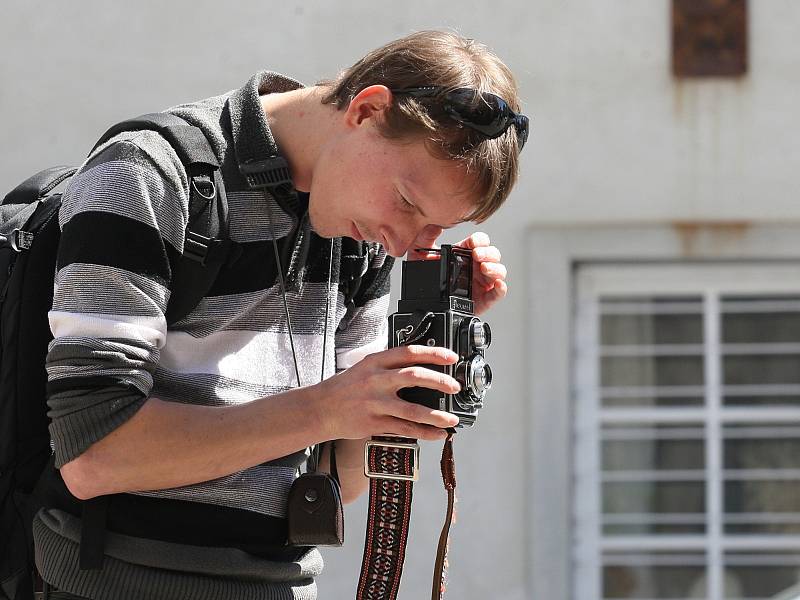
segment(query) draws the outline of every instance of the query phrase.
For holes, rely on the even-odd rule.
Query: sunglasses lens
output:
[[[495,137],[502,133],[507,126],[510,111],[506,103],[499,97],[493,94],[485,93],[480,94],[473,90],[465,89],[459,89],[449,92],[445,97],[445,109],[450,115],[471,128],[480,132],[489,137]]]
[[[518,140],[518,144],[520,151],[527,141],[529,132],[529,118],[524,115],[517,115],[514,122],[515,128],[517,132]]]

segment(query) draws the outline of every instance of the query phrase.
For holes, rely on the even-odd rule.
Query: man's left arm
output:
[[[502,258],[499,249],[492,245],[489,236],[482,232],[475,232],[456,245],[472,250],[473,261],[473,298],[476,315],[484,313],[507,294],[508,288],[506,282],[507,269],[501,262]],[[359,341],[376,351],[386,347],[386,317],[388,310],[389,272],[392,266],[385,255],[379,254],[370,266],[373,276],[367,278],[369,284],[363,291],[365,295],[358,299],[362,304],[355,319],[361,319],[361,325],[351,322],[348,327],[356,326],[349,335],[364,335],[366,331],[378,332],[378,336],[370,340],[363,338]],[[366,439],[336,440],[336,453],[337,469],[342,486],[343,502],[348,503],[354,501],[368,488],[369,480],[364,474],[364,446]],[[412,247],[433,248],[442,230],[438,228],[427,228],[424,232],[425,239],[416,240]],[[326,444],[326,450],[321,458],[320,469],[329,471],[329,444]],[[410,251],[408,257],[409,261],[436,257]],[[376,314],[380,319],[380,323],[376,322]]]

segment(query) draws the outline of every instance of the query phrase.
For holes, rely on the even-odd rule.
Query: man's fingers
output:
[[[499,263],[502,259],[502,256],[498,248],[494,246],[487,246],[485,247],[480,247],[473,250],[473,256],[480,264],[487,262]]]
[[[398,436],[421,440],[434,441],[446,438],[447,433],[444,429],[432,426],[416,423],[402,419],[393,417],[387,417],[386,421],[380,425],[384,431],[375,435]]]
[[[505,280],[507,273],[506,267],[500,263],[480,262],[479,270],[483,280],[487,283],[491,282],[497,279]]]
[[[475,298],[475,315],[482,315],[496,303],[507,295],[508,291],[508,287],[505,281],[501,280],[495,280],[480,296]]]
[[[508,287],[505,281],[500,280],[495,283],[495,287],[493,288],[492,292],[498,300],[501,299],[507,295]]]
[[[458,417],[445,411],[436,410],[417,404],[403,400],[398,397],[382,401],[381,407],[384,409],[386,415],[407,421],[439,428],[453,427],[458,424]]]
[[[455,363],[458,359],[458,355],[454,352],[446,348],[440,347],[431,347],[419,345],[408,345],[394,348],[372,355],[379,366],[388,369],[393,369],[418,364],[426,364],[445,365]]]
[[[420,366],[403,367],[397,371],[394,380],[397,389],[408,387],[422,387],[442,392],[446,394],[457,394],[460,390],[460,386],[456,380],[450,376],[442,372]]]
[[[483,232],[475,232],[468,237],[461,241],[456,245],[464,248],[473,249],[484,246],[489,246],[490,242],[489,236]]]

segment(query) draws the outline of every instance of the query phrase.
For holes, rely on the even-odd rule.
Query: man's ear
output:
[[[345,122],[348,126],[355,127],[360,126],[370,119],[378,117],[391,105],[392,99],[392,93],[385,85],[372,85],[361,90],[351,101],[345,112],[344,117]]]

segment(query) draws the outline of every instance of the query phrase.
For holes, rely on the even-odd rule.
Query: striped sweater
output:
[[[76,174],[65,192],[60,217],[62,232],[50,322],[54,337],[47,356],[48,398],[56,466],[64,465],[130,418],[152,396],[171,401],[217,406],[236,404],[288,390],[297,385],[269,227],[270,212],[281,253],[290,256],[287,293],[302,386],[319,382],[324,354],[325,378],[384,347],[391,259],[379,244],[360,245],[344,238],[324,239],[311,232],[303,203],[279,203],[270,195],[249,190],[238,169],[238,163],[262,151],[271,137],[258,95],[295,89],[301,84],[271,72],[256,73],[242,89],[168,110],[204,130],[222,166],[230,210],[230,237],[243,249],[237,260],[223,269],[207,296],[183,319],[168,329],[164,314],[170,294],[170,279],[182,251],[188,215],[188,181],[184,168],[168,143],[155,132],[124,132],[96,150]],[[34,523],[38,565],[43,577],[59,588],[98,600],[136,598],[316,598],[314,579],[323,565],[316,549],[268,558],[255,556],[239,548],[206,547],[109,533],[104,570],[88,572],[76,569],[80,521],[62,510],[44,509]],[[213,505],[218,511],[244,511],[279,520],[285,517],[287,492],[308,452],[303,451],[211,481],[179,488],[139,493],[148,497]],[[346,301],[347,272],[362,275],[357,292]],[[325,306],[330,297],[330,317],[325,321]],[[328,274],[329,253],[333,253],[332,271]],[[326,325],[328,343],[323,349],[323,335]]]

